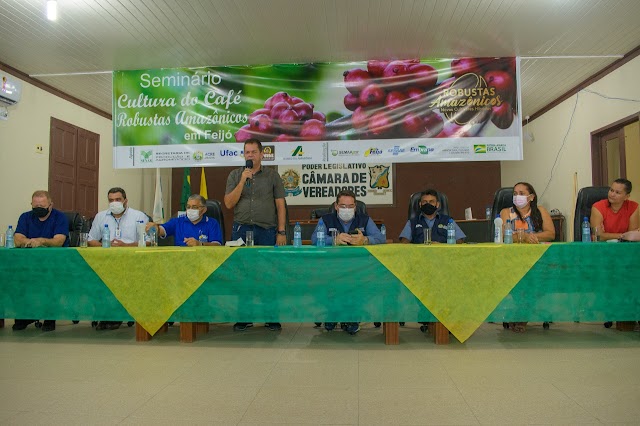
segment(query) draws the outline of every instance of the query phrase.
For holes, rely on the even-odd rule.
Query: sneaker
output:
[[[55,320],[45,320],[42,325],[41,330],[44,332],[54,331],[56,327],[55,324]]]
[[[37,320],[35,320],[16,319],[14,325],[13,323],[12,330],[15,331],[19,331],[23,330],[30,324],[35,322]]]
[[[334,322],[325,322],[324,325],[325,330],[330,331],[334,330],[336,326],[336,323]]]
[[[108,326],[108,322],[106,321],[99,321],[95,327],[96,330],[106,330]]]
[[[114,330],[120,328],[122,321],[109,321],[106,328],[109,330]]]
[[[355,322],[357,323],[349,323],[346,328],[345,331],[346,331],[351,335],[355,335],[359,330],[360,332],[360,327],[359,323]]]
[[[374,327],[377,328],[381,327],[381,322],[374,322]]]
[[[253,326],[253,323],[243,323],[239,322],[233,325],[234,332],[235,331],[244,331]]]
[[[265,327],[272,331],[276,331],[281,330],[282,327],[280,323],[265,323]]]

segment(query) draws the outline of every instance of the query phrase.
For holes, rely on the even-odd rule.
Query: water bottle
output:
[[[456,244],[455,232],[455,228],[454,224],[453,219],[450,218],[447,225],[447,244]]]
[[[504,243],[507,244],[512,244],[513,242],[513,234],[512,223],[510,219],[507,219],[504,232]]]
[[[145,226],[144,221],[138,221],[137,226],[137,233],[138,247],[146,247],[146,237]]]
[[[317,219],[317,215],[316,210],[312,210],[311,213],[311,217],[312,221],[313,219]]]
[[[301,233],[302,235],[301,228],[299,222],[296,222],[296,224],[294,228],[294,238],[293,243],[294,247],[301,247],[302,245],[302,238]]]
[[[386,241],[386,227],[383,223],[380,228],[380,230],[384,240]]]
[[[487,206],[485,210],[486,220],[490,220],[491,218],[491,207]]]
[[[583,219],[582,226],[582,241],[583,243],[587,243],[591,242],[591,232],[590,225],[588,217],[585,216]]]
[[[9,225],[7,230],[6,232],[5,247],[8,248],[13,248],[15,247],[14,238],[14,231],[12,227],[12,225]]]
[[[107,248],[111,247],[110,234],[110,232],[108,224],[105,224],[102,233],[102,246],[103,248]]]
[[[318,224],[317,230],[316,233],[316,246],[319,247],[325,247],[326,241],[325,237],[326,235],[326,231],[325,226],[322,220],[323,219],[321,219]]]
[[[502,243],[502,226],[503,222],[500,216],[498,214],[494,220],[494,243]]]
[[[148,237],[150,244],[151,247],[154,247],[158,245],[157,232],[157,228],[158,227],[154,226],[150,228],[148,233]]]

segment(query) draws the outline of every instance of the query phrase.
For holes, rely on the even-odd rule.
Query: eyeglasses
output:
[[[351,209],[355,208],[355,204],[348,205],[344,204],[339,204],[338,207],[345,209]]]

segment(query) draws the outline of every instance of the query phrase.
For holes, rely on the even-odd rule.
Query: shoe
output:
[[[268,329],[272,331],[276,331],[281,330],[282,327],[280,323],[265,323],[265,325]]]
[[[244,331],[253,326],[253,323],[243,323],[239,322],[233,325],[234,332],[235,331]]]
[[[377,328],[381,327],[381,322],[374,322],[374,327]]]
[[[56,327],[55,322],[55,320],[45,320],[42,325],[41,330],[44,332],[54,331]]]
[[[23,330],[30,324],[35,322],[37,320],[35,320],[16,319],[14,325],[13,323],[12,330],[15,331],[19,331]]]
[[[104,321],[99,321],[101,322],[98,322],[95,328],[97,330],[106,330],[108,326],[108,322]]]
[[[405,327],[403,326],[405,326],[405,322],[399,322],[399,326]]]
[[[336,323],[334,322],[325,322],[324,325],[325,330],[330,331],[334,330],[336,326]]]
[[[360,329],[359,323],[349,323],[346,328],[345,331],[346,331],[351,335],[355,335]]]
[[[318,328],[322,327],[322,323],[320,322],[316,322],[313,324],[315,324],[314,328]]]
[[[121,327],[122,321],[108,321],[107,324],[106,329],[111,330],[115,330]]]

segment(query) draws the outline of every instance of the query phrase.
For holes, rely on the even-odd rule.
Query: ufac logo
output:
[[[262,161],[274,161],[275,159],[275,147],[271,145],[267,145],[263,146],[263,157]]]
[[[153,150],[148,150],[150,151],[140,151],[140,159],[141,163],[152,163],[153,161]]]
[[[200,161],[203,159],[204,155],[202,151],[195,151],[192,156],[195,161]]]
[[[505,144],[487,144],[485,145],[474,145],[474,153],[479,154],[488,153],[492,153],[496,152],[503,153],[507,152],[507,145]]]
[[[414,153],[418,152],[423,155],[427,155],[431,152],[434,152],[435,149],[430,147],[427,147],[423,145],[419,145],[418,147],[412,147],[410,148],[410,152]]]
[[[280,175],[285,189],[286,196],[295,196],[299,195],[302,191],[299,185],[300,181],[300,176],[297,170],[289,169]]]
[[[372,147],[372,148],[367,149],[364,154],[365,157],[382,155],[383,151],[380,149],[376,147]]]
[[[301,157],[305,154],[304,153],[302,149],[302,146],[298,146],[292,151],[291,156],[293,157],[297,157],[295,156]]]
[[[369,168],[370,180],[370,187],[374,189],[384,189],[389,188],[389,174],[390,166],[378,165]]]
[[[386,150],[391,153],[392,153],[392,155],[396,156],[400,154],[405,152],[405,149],[400,147],[401,146],[394,146],[393,148]]]
[[[225,156],[229,157],[233,157],[242,156],[243,154],[243,152],[241,151],[229,149],[222,149],[224,150],[220,150],[220,156],[225,157]]]

